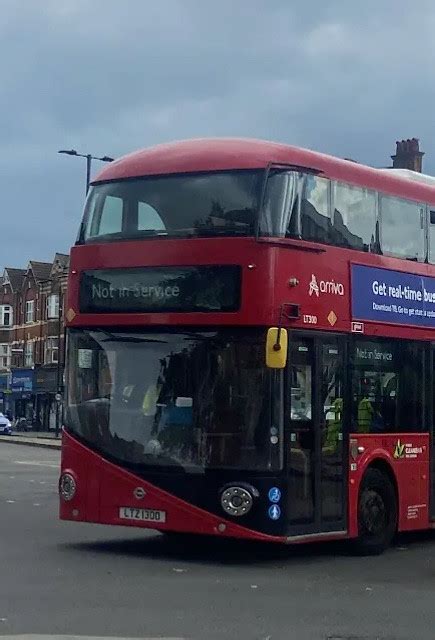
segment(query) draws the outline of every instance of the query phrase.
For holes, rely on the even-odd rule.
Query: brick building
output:
[[[420,173],[422,172],[422,163],[424,154],[419,147],[419,141],[416,137],[411,139],[404,139],[396,142],[396,153],[390,157],[393,161],[393,168],[398,169],[405,169]]]
[[[31,260],[25,270],[5,268],[0,284],[0,404],[15,417],[25,416],[33,419],[37,427],[44,428],[54,427],[56,405],[55,396],[63,381],[63,341],[64,337],[63,310],[67,281],[69,257],[63,254],[56,254],[52,263],[44,263]]]

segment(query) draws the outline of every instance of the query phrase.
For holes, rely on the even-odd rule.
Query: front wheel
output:
[[[367,470],[361,484],[358,503],[358,538],[355,543],[357,551],[364,555],[377,555],[383,552],[390,544],[395,534],[397,526],[397,501],[394,487],[388,476],[378,469],[372,468]]]

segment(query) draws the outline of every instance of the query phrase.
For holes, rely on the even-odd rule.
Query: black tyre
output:
[[[378,469],[370,468],[365,474],[361,484],[358,503],[358,538],[355,543],[356,550],[363,555],[377,555],[383,552],[390,544],[396,532],[397,526],[397,501],[394,487],[388,476]]]

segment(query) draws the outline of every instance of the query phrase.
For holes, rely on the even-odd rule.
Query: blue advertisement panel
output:
[[[33,389],[34,374],[34,370],[30,369],[24,369],[20,370],[12,370],[11,381],[11,390],[14,392],[31,392]]]
[[[430,277],[390,270],[357,265],[352,265],[352,317],[359,320],[369,320],[410,326],[435,327],[435,277]]]

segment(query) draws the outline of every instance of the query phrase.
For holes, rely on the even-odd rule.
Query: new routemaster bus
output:
[[[91,186],[76,245],[72,249],[67,310],[66,396],[60,486],[60,518],[67,520],[152,528],[164,532],[191,533],[290,543],[351,538],[365,553],[381,552],[397,532],[432,528],[435,522],[434,425],[435,262],[435,180],[416,174],[375,169],[295,147],[253,140],[209,139],[161,145],[123,157],[104,168]]]

